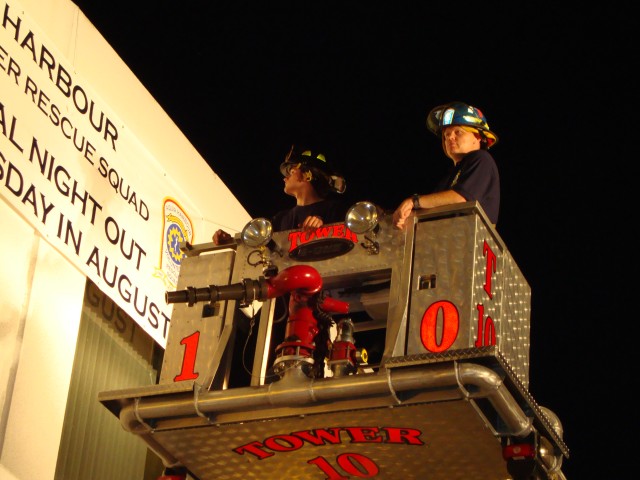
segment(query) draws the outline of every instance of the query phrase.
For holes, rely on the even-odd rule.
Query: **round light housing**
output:
[[[272,238],[272,225],[270,221],[264,218],[256,218],[246,224],[241,233],[241,238],[244,244],[250,247],[257,247],[266,246]]]
[[[362,234],[373,231],[378,224],[378,212],[376,207],[373,203],[366,201],[362,201],[353,205],[348,211],[345,218],[345,223],[351,231],[358,234]]]

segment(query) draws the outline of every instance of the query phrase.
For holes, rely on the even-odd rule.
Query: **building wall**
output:
[[[30,52],[12,38],[12,28],[9,24],[0,34],[0,103],[4,108],[0,123],[0,238],[4,266],[0,272],[0,472],[0,479],[45,480],[54,479],[75,352],[87,275],[85,258],[75,258],[60,240],[44,229],[41,208],[46,205],[37,192],[29,198],[16,194],[17,184],[8,185],[7,170],[9,162],[19,166],[26,189],[30,184],[47,189],[52,182],[43,178],[16,145],[36,136],[53,151],[67,153],[70,145],[18,88],[7,67],[13,56],[23,68],[23,78],[31,74],[40,88],[60,96],[42,69],[28,59]],[[135,234],[153,260],[160,258],[163,238],[158,226],[163,220],[159,198],[168,197],[178,200],[192,224],[193,242],[208,242],[216,228],[238,233],[251,217],[115,52],[77,7],[70,0],[0,0],[0,17],[8,11],[12,20],[21,18],[23,36],[33,29],[37,40],[53,51],[56,58],[108,112],[117,123],[123,139],[117,154],[112,152],[111,163],[124,171],[128,164],[144,162],[149,179],[139,180],[138,190],[155,189],[160,197],[149,200],[152,219]],[[112,215],[129,228],[140,222],[140,214],[116,201],[101,200],[103,217]],[[86,191],[99,193],[89,172],[78,169],[76,178]],[[54,197],[57,192],[42,190],[52,204],[60,207],[63,201]],[[17,118],[19,138],[11,140],[11,118]],[[165,281],[154,286],[157,295],[172,287]],[[101,288],[106,285],[100,278],[92,278]],[[145,328],[144,319],[133,319]],[[153,279],[140,284],[153,284]]]
[[[2,358],[2,409],[0,465],[18,479],[53,479],[55,470],[70,380],[86,277],[82,274],[23,222],[4,202],[0,202],[0,217],[8,228],[0,228],[0,248],[6,255],[6,266],[0,275],[2,324],[0,347]],[[0,471],[0,479],[8,473]]]

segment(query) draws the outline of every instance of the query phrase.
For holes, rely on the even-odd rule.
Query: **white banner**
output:
[[[10,204],[47,240],[108,295],[164,348],[172,309],[165,301],[164,292],[175,288],[181,255],[177,247],[180,241],[193,241],[193,225],[179,198],[180,194],[161,166],[73,68],[15,1],[0,2],[0,175],[0,195]]]

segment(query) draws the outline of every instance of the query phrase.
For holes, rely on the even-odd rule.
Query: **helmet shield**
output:
[[[498,140],[497,135],[490,130],[488,123],[483,113],[477,108],[461,102],[453,102],[451,103],[438,106],[431,110],[427,118],[427,128],[436,135],[440,136],[444,127],[456,125],[472,127],[478,130],[480,134],[486,141],[486,147],[487,149],[494,145]]]

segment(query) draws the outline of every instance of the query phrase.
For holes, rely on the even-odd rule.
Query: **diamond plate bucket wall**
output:
[[[454,215],[426,216],[416,220],[409,304],[409,320],[407,342],[407,355],[429,353],[438,354],[446,352],[450,359],[458,349],[468,354],[470,350],[494,345],[524,386],[528,386],[529,354],[530,288],[498,234],[478,209]]]

